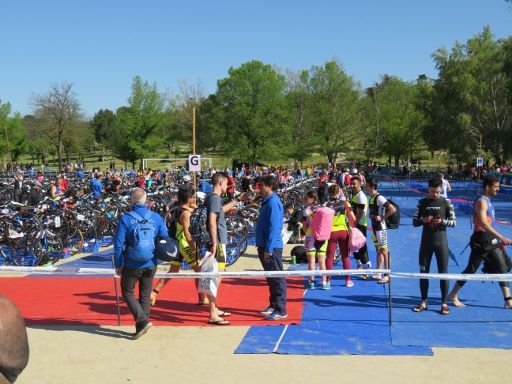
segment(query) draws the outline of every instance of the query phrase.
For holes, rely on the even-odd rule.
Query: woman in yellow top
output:
[[[333,221],[331,235],[328,241],[327,249],[326,268],[330,270],[334,269],[334,257],[337,246],[339,246],[344,270],[350,270],[351,268],[349,257],[349,226],[353,226],[356,220],[355,216],[351,209],[349,203],[337,184],[334,184],[329,187],[329,193],[330,199],[325,205],[335,210],[335,215]],[[351,280],[350,275],[346,275],[345,286],[350,288],[354,286],[354,284]],[[330,284],[330,277],[328,277],[328,284]]]
[[[179,207],[175,215],[176,231],[175,238],[177,239],[179,251],[179,256],[176,261],[171,262],[169,272],[174,273],[179,272],[183,260],[186,260],[189,266],[196,272],[200,272],[198,253],[196,249],[195,243],[190,233],[190,220],[192,212],[197,208],[195,191],[192,185],[188,185],[179,189],[178,194],[178,201]],[[217,307],[214,314],[210,313],[209,323],[217,325],[229,325],[228,321],[221,318],[231,315],[231,313],[219,310]],[[171,279],[167,278],[161,278],[151,293],[150,303],[154,306],[158,295],[160,291],[167,283]],[[204,294],[203,294],[198,294],[198,305],[208,304]],[[198,285],[198,279],[195,278],[196,290]]]

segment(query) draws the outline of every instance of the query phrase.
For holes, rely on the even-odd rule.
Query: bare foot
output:
[[[157,298],[159,292],[155,290],[154,289],[151,293],[150,300],[150,304],[151,306],[155,306]]]
[[[455,307],[465,307],[466,305],[459,301],[458,297],[450,295],[449,297],[448,295],[448,299],[452,302]]]

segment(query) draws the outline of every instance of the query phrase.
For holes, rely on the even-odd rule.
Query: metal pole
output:
[[[195,135],[196,121],[195,106],[193,106],[192,109],[192,151],[194,156],[196,153],[196,146],[195,148],[196,139]],[[193,181],[194,189],[195,191],[197,186],[196,177],[196,173],[194,170],[193,175]]]
[[[115,291],[116,298],[117,316],[118,322],[118,326],[121,326],[121,320],[120,307],[118,289],[117,284],[116,275],[113,276]],[[112,266],[115,270],[114,258],[114,255],[112,255]]]
[[[392,302],[391,287],[392,281],[391,276],[389,276],[388,289],[388,318],[390,328],[392,324]],[[391,260],[391,256],[389,250],[388,253],[388,264],[387,268],[390,269]]]

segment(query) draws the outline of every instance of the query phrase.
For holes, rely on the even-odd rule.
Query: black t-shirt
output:
[[[250,188],[251,180],[249,178],[245,177],[244,177],[241,182],[241,186],[242,192],[249,192],[250,190],[249,186]]]

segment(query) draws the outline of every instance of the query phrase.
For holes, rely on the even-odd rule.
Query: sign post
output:
[[[476,162],[476,163],[478,170],[478,181],[480,182],[481,177],[481,173],[483,165],[483,160],[485,160],[481,157],[477,157]],[[478,194],[479,192],[479,188],[481,187],[478,187]]]

